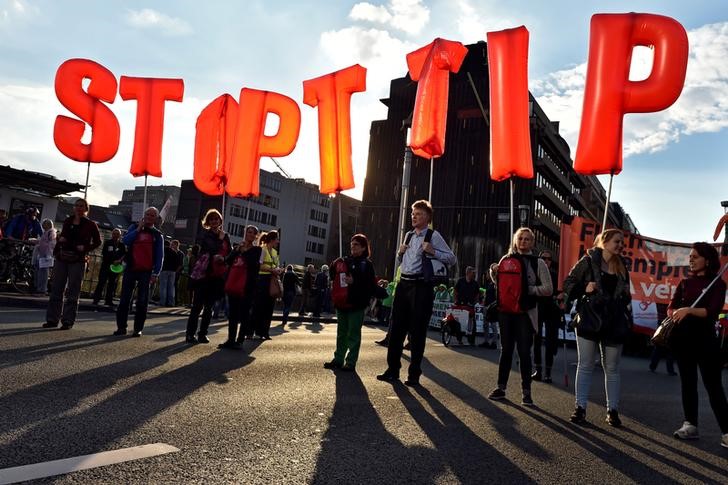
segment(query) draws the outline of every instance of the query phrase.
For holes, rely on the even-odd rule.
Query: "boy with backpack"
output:
[[[512,363],[514,346],[518,351],[522,381],[522,403],[525,407],[534,405],[531,395],[532,365],[531,360],[531,348],[538,323],[538,297],[550,296],[553,291],[549,270],[544,261],[532,254],[535,238],[530,228],[522,227],[515,232],[510,251],[500,261],[495,275],[491,275],[496,283],[501,345],[497,387],[488,395],[489,399],[500,400],[506,398],[506,389]]]

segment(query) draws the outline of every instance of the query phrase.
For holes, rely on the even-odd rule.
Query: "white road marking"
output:
[[[0,485],[8,484],[58,475],[119,463],[181,451],[177,448],[163,442],[104,452],[16,467],[0,469]]]

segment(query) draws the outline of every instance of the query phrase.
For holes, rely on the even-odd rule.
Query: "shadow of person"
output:
[[[442,475],[446,470],[437,450],[421,446],[406,446],[386,429],[370,400],[367,391],[357,373],[336,373],[336,399],[315,468],[312,484],[325,484],[354,483],[358,484],[411,483],[427,484],[436,482],[436,478]]]
[[[532,438],[521,432],[513,415],[505,411],[501,406],[486,398],[481,393],[450,374],[441,370],[425,358],[423,362],[423,371],[428,378],[483,415],[500,435],[511,443],[532,456],[551,457],[551,453],[545,449]]]
[[[528,409],[510,404],[514,409],[523,413],[552,431],[559,434],[580,446],[587,452],[623,474],[638,483],[672,483],[676,472],[682,473],[692,477],[703,483],[715,482],[714,478],[708,477],[695,470],[686,469],[682,460],[677,457],[682,457],[682,453],[673,459],[662,456],[661,454],[618,437],[616,433],[612,433],[589,423],[583,426],[577,426],[543,409]],[[645,461],[631,450],[645,454],[661,463],[659,468]],[[623,444],[626,448],[621,449],[600,438],[600,434],[616,440]]]
[[[440,459],[446,467],[453,472],[461,483],[481,483],[485,479],[482,462],[488,462],[488,470],[498,470],[498,476],[508,477],[509,483],[535,483],[530,477],[507,457],[476,434],[425,388],[420,386],[413,389],[426,402],[434,414],[426,410],[422,403],[413,395],[409,388],[395,385],[394,390],[407,410],[434,445]],[[551,454],[532,441],[529,447],[520,446],[542,459],[549,459]],[[519,444],[519,440],[511,438],[512,443]]]
[[[219,352],[214,352],[186,365],[141,381],[92,405],[75,406],[85,397],[101,392],[108,392],[119,379],[143,372],[165,362],[167,353],[157,350],[123,362],[85,372],[35,387],[34,394],[37,398],[41,386],[48,399],[66,394],[65,400],[42,408],[43,415],[35,415],[33,421],[34,425],[12,434],[12,438],[0,444],[0,467],[20,465],[12,462],[14,456],[37,456],[44,461],[92,453],[99,451],[151,420],[157,415],[181,401],[208,383],[226,384],[229,380],[224,375],[230,371],[247,365],[254,360],[248,356]],[[58,434],[66,435],[65,446],[58,447]],[[12,398],[15,403],[19,396],[15,394]],[[0,402],[0,409],[8,408]]]
[[[42,360],[51,355],[90,347],[108,343],[115,341],[115,337],[109,335],[107,336],[101,336],[85,337],[74,339],[66,339],[25,347],[17,347],[2,351],[0,351],[0,369],[13,367],[30,362]]]

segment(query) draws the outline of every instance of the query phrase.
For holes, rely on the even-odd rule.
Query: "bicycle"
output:
[[[34,287],[34,270],[32,262],[32,258],[35,242],[9,239],[4,239],[0,241],[0,283],[9,284],[19,293],[29,293]]]

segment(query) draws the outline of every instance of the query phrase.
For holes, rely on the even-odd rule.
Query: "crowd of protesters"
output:
[[[361,349],[361,331],[367,311],[389,329],[381,344],[387,347],[386,368],[376,379],[392,383],[399,381],[403,350],[411,350],[405,385],[419,387],[434,301],[467,310],[469,343],[474,345],[476,305],[483,307],[484,347],[500,350],[496,387],[487,396],[494,401],[505,399],[514,351],[518,354],[521,382],[521,404],[533,407],[532,381],[552,382],[552,368],[565,313],[575,304],[575,329],[578,360],[575,387],[575,409],[569,420],[578,425],[587,422],[587,406],[596,359],[600,355],[606,390],[606,422],[615,428],[623,425],[620,415],[620,358],[632,324],[630,277],[621,256],[624,245],[623,232],[608,228],[598,235],[593,246],[570,270],[561,290],[556,289],[557,278],[551,251],[536,252],[534,233],[525,226],[516,231],[507,254],[486,273],[484,288],[479,288],[475,268],[468,266],[452,288],[438,283],[436,266],[453,267],[457,259],[441,234],[432,228],[433,208],[423,199],[412,204],[411,227],[398,249],[399,270],[393,282],[377,278],[367,236],[357,233],[350,239],[350,254],[319,269],[309,264],[300,278],[289,264],[284,270],[278,253],[279,235],[277,231],[261,232],[256,226],[247,225],[242,242],[232,245],[220,212],[211,208],[201,220],[202,230],[196,244],[183,254],[176,239],[165,246],[163,234],[155,226],[160,213],[153,206],[146,209],[141,221],[130,226],[124,235],[117,228],[103,244],[98,283],[93,293],[94,305],[103,300],[112,309],[119,273],[123,273],[114,336],[126,335],[128,315],[135,300],[133,337],[142,337],[152,285],[159,281],[160,306],[176,306],[178,291],[189,292],[192,301],[185,338],[186,344],[205,344],[215,308],[225,301],[228,320],[227,339],[217,348],[242,351],[246,339],[269,340],[275,302],[282,299],[282,326],[288,325],[295,298],[300,295],[299,317],[310,313],[314,319],[334,309],[338,324],[334,357],[323,364],[326,369],[354,372]],[[667,357],[668,372],[674,376],[673,359],[677,362],[681,383],[684,423],[673,434],[678,439],[698,439],[698,369],[722,434],[720,446],[728,447],[728,406],[721,380],[720,346],[714,324],[725,303],[726,285],[719,277],[720,264],[717,249],[706,243],[694,243],[689,258],[690,275],[679,283],[667,311],[676,324],[669,351],[655,350],[649,368],[655,372],[660,357]],[[49,269],[53,271],[44,328],[71,329],[75,323],[82,280],[90,252],[102,245],[98,227],[87,216],[89,206],[79,198],[58,233],[50,220],[37,221],[38,211],[31,208],[2,225],[4,236],[34,241],[35,292],[46,293]]]

